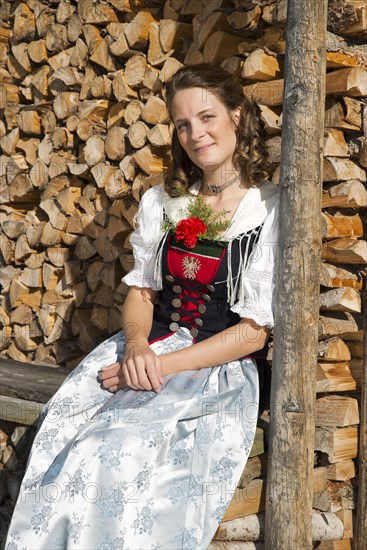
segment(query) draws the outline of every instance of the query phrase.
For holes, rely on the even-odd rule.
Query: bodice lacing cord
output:
[[[197,281],[181,278],[177,276],[166,275],[166,280],[173,285],[172,290],[180,296],[172,300],[172,305],[176,310],[171,315],[171,322],[169,327],[172,332],[176,332],[180,326],[185,326],[190,330],[190,334],[195,338],[198,334],[198,327],[203,326],[203,321],[200,317],[206,310],[205,302],[211,301],[210,293],[214,292],[215,288],[212,284],[205,284]],[[184,306],[190,303],[194,305],[194,309],[189,309]],[[186,291],[191,294],[185,294]]]

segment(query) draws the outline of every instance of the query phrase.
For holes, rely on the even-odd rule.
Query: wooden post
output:
[[[367,289],[365,289],[364,294],[363,306],[364,310],[363,333],[363,379],[364,381],[361,388],[360,411],[360,425],[359,448],[358,462],[359,468],[358,491],[357,513],[356,532],[354,543],[355,550],[367,548],[367,389],[366,385],[367,381]]]
[[[319,306],[319,279],[321,248],[321,233],[320,229],[326,57],[326,26],[327,0],[288,0],[281,161],[280,190],[280,224],[275,315],[275,348],[274,352],[268,476],[267,480],[265,546],[268,550],[310,550],[312,546],[312,473],[314,458],[314,425],[315,379],[317,355]]]

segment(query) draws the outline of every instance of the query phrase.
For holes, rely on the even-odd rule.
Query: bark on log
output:
[[[307,1],[298,3],[290,1],[287,26],[287,53],[285,61],[285,72],[287,76],[285,91],[286,102],[283,107],[283,135],[281,176],[280,215],[283,221],[280,227],[279,273],[283,282],[278,288],[276,295],[275,318],[280,338],[275,347],[271,402],[273,403],[269,447],[269,468],[267,480],[266,511],[266,534],[265,545],[269,548],[281,548],[312,547],[312,487],[305,480],[310,478],[313,468],[312,452],[314,436],[313,406],[316,380],[314,364],[317,354],[317,325],[319,269],[319,253],[321,246],[321,235],[318,218],[311,224],[311,213],[320,211],[319,193],[314,190],[322,185],[322,169],[321,154],[323,142],[323,132],[315,132],[315,128],[323,128],[324,116],[324,85],[326,37],[326,2],[318,3],[317,7]],[[310,55],[307,44],[310,39],[310,28],[312,32],[313,51],[318,50],[318,56]],[[312,131],[299,133],[299,127],[303,125],[306,118]],[[303,266],[302,273],[295,266],[298,255]],[[289,284],[294,289],[291,301],[289,297]],[[297,529],[287,529],[289,523],[297,525]],[[308,150],[307,157],[296,152]],[[299,70],[300,66],[307,67],[307,73]],[[302,346],[298,337],[303,332]],[[253,86],[267,86],[269,82]],[[298,234],[301,226],[304,235]],[[303,81],[307,79],[307,91]],[[293,365],[297,363],[297,375]],[[292,250],[292,261],[288,250]],[[309,74],[318,77],[310,79]],[[305,265],[306,249],[308,258]],[[305,300],[305,295],[312,298]]]

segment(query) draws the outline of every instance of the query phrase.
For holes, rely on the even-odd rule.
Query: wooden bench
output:
[[[57,390],[67,376],[71,372],[67,368],[48,364],[30,363],[24,363],[10,359],[1,357],[0,360],[0,419],[6,421],[27,425],[32,425],[36,424],[40,413],[45,404]]]

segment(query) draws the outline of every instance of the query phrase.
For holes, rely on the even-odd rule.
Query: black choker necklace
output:
[[[237,181],[239,181],[240,177],[239,175],[236,175],[234,178],[225,183],[221,185],[218,185],[206,184],[210,191],[214,194],[218,194],[222,192],[225,189]]]

